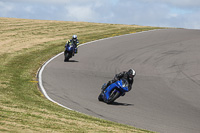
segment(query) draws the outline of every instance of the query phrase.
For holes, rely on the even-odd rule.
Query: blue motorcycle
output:
[[[71,59],[73,55],[74,57],[74,53],[75,54],[77,49],[76,49],[74,44],[68,45],[70,44],[66,44],[65,47],[64,56],[65,60],[64,58],[65,63],[67,61],[69,61],[70,57]]]
[[[113,83],[106,88],[106,89],[101,92],[98,98],[99,101],[102,101],[108,104],[110,104],[114,102],[115,100],[121,96],[124,96],[126,92],[128,92],[129,91],[128,86],[128,81],[126,79],[122,79],[118,81],[117,81],[114,83]],[[105,84],[101,87],[104,88],[104,86],[107,84]]]

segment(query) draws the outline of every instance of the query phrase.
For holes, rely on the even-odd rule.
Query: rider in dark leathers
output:
[[[132,86],[134,79],[134,78],[136,74],[135,70],[131,69],[127,71],[125,71],[115,75],[114,79],[109,81],[107,84],[102,87],[102,91],[104,91],[108,86],[117,81],[123,78],[126,79],[127,79],[128,83],[129,83],[128,88],[129,92],[132,88]]]

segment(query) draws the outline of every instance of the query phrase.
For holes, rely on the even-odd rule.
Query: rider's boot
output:
[[[108,81],[110,82],[104,84],[102,87],[102,91],[106,91],[105,90],[110,84],[112,84],[112,81]]]
[[[78,49],[76,47],[75,49],[75,54],[79,53],[78,52]]]
[[[103,93],[104,90],[105,92],[106,87],[107,89],[107,84],[105,83],[102,87],[101,89]]]

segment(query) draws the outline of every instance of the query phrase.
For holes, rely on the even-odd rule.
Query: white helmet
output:
[[[72,37],[73,39],[77,39],[77,35],[73,35]]]
[[[136,73],[135,70],[131,69],[130,68],[128,72],[129,78],[131,78],[135,77]]]

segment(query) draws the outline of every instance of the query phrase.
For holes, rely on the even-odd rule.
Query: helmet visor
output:
[[[129,78],[133,78],[135,76],[131,74],[130,73]]]

